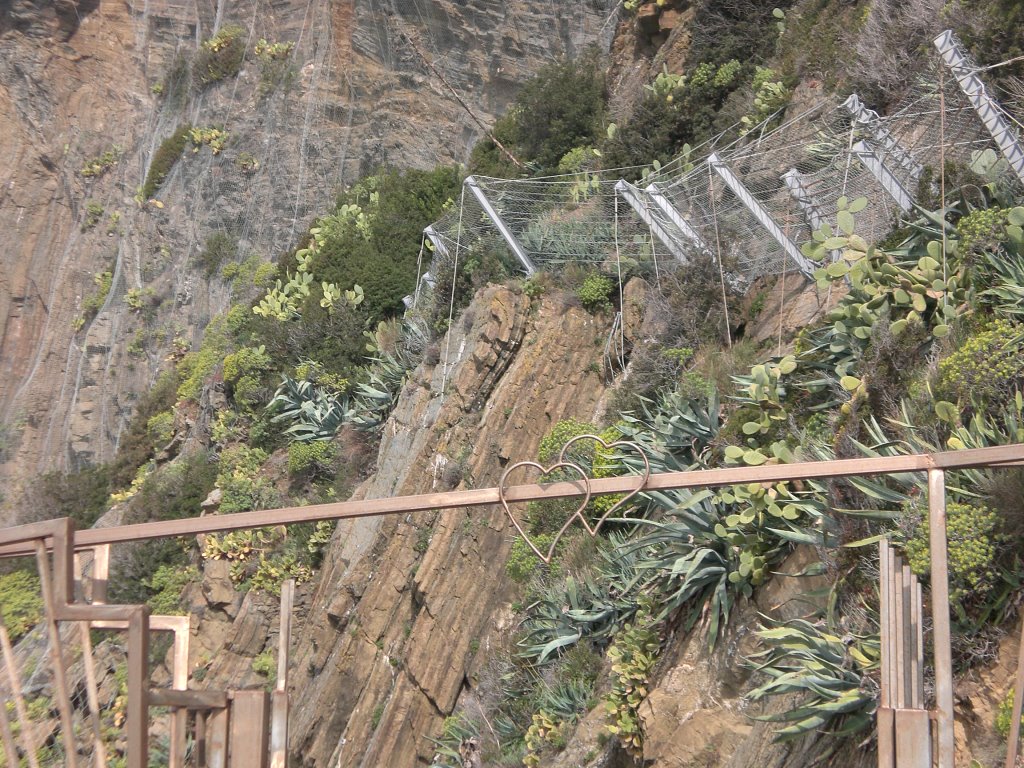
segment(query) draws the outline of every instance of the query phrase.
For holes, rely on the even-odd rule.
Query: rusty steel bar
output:
[[[57,612],[55,606],[57,589],[54,583],[64,583],[65,595],[70,574],[70,567],[65,574],[58,573],[56,579],[51,580],[48,554],[41,540],[35,540],[36,558],[41,585],[51,658],[54,692],[59,713],[65,752],[65,764],[71,768],[77,768],[77,747],[75,742],[71,703],[67,682]],[[54,547],[55,553],[67,550],[57,540]],[[70,565],[66,558],[61,558],[66,564]],[[55,554],[55,562],[59,557]]]
[[[187,691],[188,680],[189,631],[191,622],[189,616],[172,617],[161,617],[174,625],[174,638],[172,670],[172,689],[183,692]],[[187,745],[187,709],[177,708],[171,711],[169,768],[184,768]],[[150,625],[153,629],[152,616]]]
[[[86,680],[87,703],[93,730],[93,762],[96,768],[107,768],[106,749],[102,736],[102,726],[94,659],[90,634],[90,623],[86,621],[77,623],[83,654],[83,664]],[[81,561],[78,554],[74,554],[75,575],[81,574]]]
[[[27,713],[15,657],[8,632],[0,616],[0,645],[2,649],[7,680],[11,690],[16,712],[21,729],[21,735],[22,748],[28,761],[30,768],[39,768],[36,752],[36,741],[34,735],[35,731]]]
[[[894,560],[893,571],[894,584],[892,589],[894,602],[894,652],[893,656],[895,663],[895,702],[894,707],[898,710],[906,707],[906,661],[905,657],[906,639],[906,616],[904,600],[904,585],[903,580],[904,574],[901,564],[901,559],[897,556]]]
[[[1006,764],[1006,768],[1016,768],[1020,739],[1020,724],[1022,713],[1022,703],[1024,703],[1024,624],[1023,622],[1018,657],[1018,665],[1010,726]]]
[[[895,742],[892,682],[892,668],[893,664],[891,643],[892,623],[890,600],[892,591],[891,576],[891,566],[893,554],[887,539],[882,539],[879,543],[879,559],[880,589],[879,593],[881,665],[880,674],[880,703],[876,715],[878,744],[877,749],[877,768],[895,768]]]
[[[229,706],[215,711],[207,718],[207,768],[228,768],[227,758],[228,754],[228,734],[231,717],[231,710]]]
[[[896,765],[900,768],[932,768],[931,752],[930,719],[928,710],[907,708],[895,710]]]
[[[127,768],[148,768],[148,677],[148,620],[150,609],[147,605],[133,606],[128,628],[127,686],[128,694],[127,699],[125,728],[127,739]]]
[[[948,565],[945,484],[945,473],[943,469],[935,468],[928,471],[928,489],[930,552],[931,563],[930,574],[933,633],[936,706],[937,750],[937,768],[954,768],[955,756],[953,682],[948,576]]]
[[[149,704],[154,707],[178,707],[183,709],[200,710],[211,710],[222,709],[228,706],[227,693],[223,691],[199,690],[151,689]]]
[[[241,768],[267,768],[268,750],[269,703],[267,691],[262,690],[240,690],[229,692],[231,715],[229,747],[230,766]]]
[[[289,702],[287,693],[290,643],[295,587],[295,579],[289,579],[282,584],[279,615],[278,661],[276,682],[271,701],[270,760],[270,768],[287,768]]]
[[[2,740],[6,764],[10,768],[18,766],[20,762],[18,758],[17,751],[5,704],[0,703],[0,740]]]
[[[1024,444],[1017,444],[937,453],[793,463],[652,474],[645,483],[642,476],[629,476],[589,479],[589,492],[594,495],[634,491],[713,487],[742,483],[889,474],[944,468],[1006,467],[1024,465]],[[77,533],[77,546],[82,547],[175,536],[185,536],[271,526],[424,511],[441,508],[450,509],[499,504],[499,488],[478,489],[344,502],[248,512],[84,530]],[[527,484],[505,488],[504,497],[507,502],[528,501],[585,496],[587,492],[578,482],[557,482],[545,484]],[[32,552],[24,548],[22,533],[7,533],[16,529],[0,530],[0,557],[20,556]]]

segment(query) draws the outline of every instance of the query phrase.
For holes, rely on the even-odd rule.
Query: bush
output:
[[[268,457],[264,451],[242,445],[224,451],[221,455],[220,467],[215,485],[222,490],[220,513],[232,513],[272,507],[278,498],[272,485],[258,473]]]
[[[289,445],[288,454],[288,471],[291,476],[296,477],[307,473],[314,476],[326,475],[331,472],[336,453],[335,445],[326,441],[313,441],[311,442],[294,442]]]
[[[193,81],[199,88],[238,75],[245,55],[245,42],[246,30],[238,26],[225,26],[217,34],[201,43],[193,64]]]
[[[1008,739],[1012,720],[1013,701],[1015,689],[1012,686],[1007,692],[1005,696],[999,704],[994,724],[996,731],[1004,740]],[[1022,716],[1021,725],[1024,726],[1024,716]]]
[[[938,363],[939,377],[937,394],[947,399],[980,404],[1007,396],[1024,378],[1024,357],[1020,353],[1021,329],[1003,318],[991,322],[969,337],[957,351]]]
[[[576,295],[583,307],[588,311],[594,313],[610,310],[612,306],[610,297],[614,288],[615,284],[611,278],[600,273],[592,273],[585,278],[582,284],[576,291]]]
[[[197,568],[191,565],[184,567],[165,565],[158,566],[150,579],[145,582],[145,586],[151,591],[152,595],[147,601],[154,615],[183,615],[187,613],[182,601],[182,596],[186,587],[200,580],[201,576]]]
[[[183,152],[188,142],[191,128],[190,124],[181,124],[174,133],[163,141],[155,153],[140,193],[143,201],[151,199],[160,187]]]
[[[109,483],[112,490],[127,488],[135,477],[138,468],[145,464],[153,454],[153,442],[149,428],[149,420],[160,413],[169,411],[175,405],[178,380],[175,370],[160,375],[151,390],[143,395],[138,404],[127,429],[122,435],[117,455],[110,468]]]
[[[80,174],[84,177],[89,178],[95,178],[103,175],[118,162],[122,153],[121,146],[115,145],[100,155],[89,159],[85,162],[80,170]]]
[[[41,494],[37,506],[45,508],[47,518],[56,518],[69,517],[75,520],[79,528],[89,527],[106,511],[108,499],[111,491],[111,470],[109,466],[101,465],[67,473],[51,472],[41,476],[36,486]]]
[[[971,607],[983,603],[995,584],[998,575],[995,564],[998,549],[1004,540],[999,530],[999,517],[985,506],[966,504],[952,501],[947,504],[948,557],[950,576],[950,602],[959,604],[964,614]],[[915,574],[925,576],[930,572],[929,527],[927,514],[922,514],[921,519],[905,546],[908,562]]]
[[[602,68],[596,55],[588,55],[575,60],[566,59],[546,65],[519,92],[511,109],[496,123],[493,134],[522,161],[530,163],[541,174],[557,173],[560,160],[574,148],[593,145],[603,129],[605,106],[605,87]],[[470,161],[471,172],[492,176],[519,176],[522,172],[498,148],[490,138],[484,138],[473,149]]]
[[[643,740],[642,725],[639,715],[639,708],[646,697],[649,683],[661,648],[656,625],[648,612],[640,610],[633,623],[625,625],[617,635],[607,654],[611,662],[612,689],[604,698],[606,709],[612,720],[606,727],[609,732],[618,737],[620,743],[627,752],[635,758],[641,757]]]
[[[27,570],[18,570],[7,574],[0,576],[0,616],[10,635],[14,643],[40,621],[43,616],[43,604],[39,576]]]

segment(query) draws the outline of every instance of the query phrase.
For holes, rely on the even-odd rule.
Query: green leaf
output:
[[[850,375],[845,375],[840,380],[840,385],[847,391],[851,392],[857,389],[861,384],[861,379]]]
[[[1017,206],[1011,209],[1007,212],[1007,220],[1011,225],[1024,226],[1024,207]]]
[[[827,250],[834,250],[846,247],[848,243],[847,237],[828,237],[821,246]]]
[[[761,427],[760,423],[751,421],[749,422],[745,422],[742,427],[742,432],[747,435],[753,435],[761,431]]]
[[[890,325],[890,331],[893,336],[897,336],[903,332],[906,328],[908,324],[907,319],[901,319],[894,322]]]
[[[837,214],[837,225],[847,236],[852,235],[855,227],[855,221],[852,213],[846,210],[840,210]]]
[[[932,330],[933,336],[937,338],[943,338],[948,335],[950,331],[950,327],[944,324],[940,324],[935,326]]]
[[[862,196],[854,200],[849,204],[848,209],[850,213],[855,214],[860,212],[866,208],[868,204],[868,198]]]
[[[743,460],[747,465],[756,466],[763,464],[767,459],[765,455],[756,450],[748,450],[743,455]]]
[[[934,403],[934,410],[939,419],[945,422],[953,424],[957,422],[959,414],[957,407],[951,402],[939,400]]]
[[[857,548],[872,545],[886,538],[887,534],[879,534],[841,545],[846,548]]]
[[[729,445],[725,447],[724,452],[726,459],[735,460],[739,460],[745,454],[745,449],[739,446]]]
[[[826,274],[830,277],[835,278],[839,278],[843,277],[849,273],[849,267],[847,263],[843,261],[837,261],[837,262],[830,263],[826,269]]]

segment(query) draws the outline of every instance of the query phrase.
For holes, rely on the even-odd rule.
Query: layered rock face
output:
[[[0,230],[6,234],[0,255],[0,471],[7,484],[48,468],[71,468],[111,458],[139,393],[148,389],[169,351],[196,343],[209,319],[228,305],[232,291],[215,275],[207,277],[195,262],[210,234],[222,233],[238,246],[239,260],[253,253],[269,259],[292,246],[317,214],[326,210],[338,190],[379,166],[426,167],[463,160],[482,130],[450,94],[456,90],[483,124],[492,123],[521,83],[549,59],[574,53],[612,33],[605,2],[553,5],[536,0],[485,0],[469,4],[450,1],[242,0],[205,3],[188,0],[129,0],[125,2],[14,0],[0,5]],[[244,28],[248,51],[239,76],[199,88],[182,68],[203,40],[229,24]],[[180,124],[227,130],[229,138],[222,152],[188,146],[156,194],[157,204],[135,200],[157,148]],[[269,83],[252,49],[259,39],[294,44],[289,72]],[[84,176],[81,169],[106,157],[99,173]]]

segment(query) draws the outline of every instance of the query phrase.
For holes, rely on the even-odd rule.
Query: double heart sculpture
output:
[[[555,463],[547,467],[533,461],[522,461],[508,467],[502,476],[498,487],[499,501],[512,524],[530,548],[544,563],[549,564],[553,558],[558,542],[569,527],[578,520],[591,537],[596,537],[605,521],[643,490],[650,476],[650,467],[649,462],[642,448],[637,443],[626,441],[618,441],[607,443],[597,435],[586,434],[572,438],[562,448]],[[546,554],[540,550],[526,532],[523,526],[511,510],[505,495],[508,477],[514,472],[523,468],[537,469],[541,478],[559,470],[568,470],[578,475],[586,491],[581,502],[564,523],[554,536]],[[607,451],[620,445],[635,450],[642,460],[644,466],[643,479],[638,487],[625,495],[592,524],[583,512],[592,498],[590,479],[580,466],[565,457],[571,446],[583,440],[591,440],[597,443]]]

